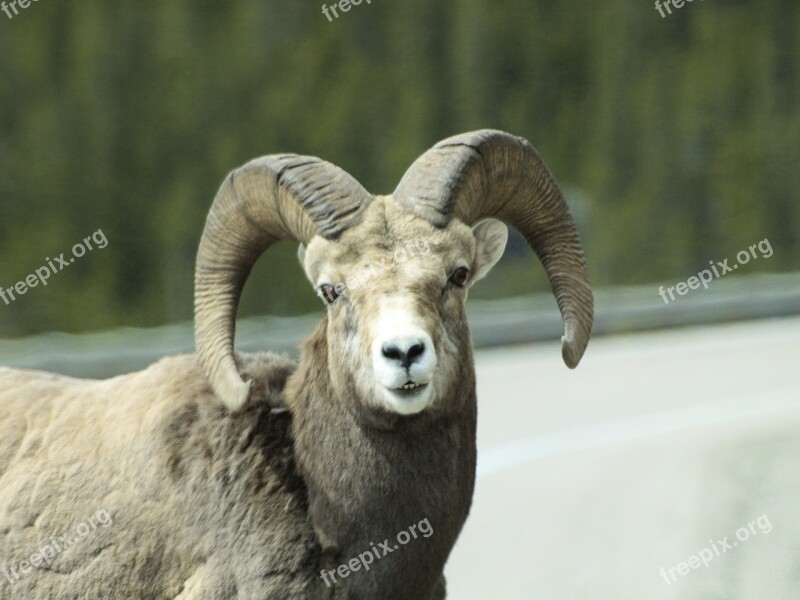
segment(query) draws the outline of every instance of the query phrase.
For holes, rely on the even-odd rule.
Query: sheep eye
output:
[[[449,282],[458,287],[463,287],[468,279],[469,274],[469,270],[465,267],[461,267],[456,269],[450,277]]]
[[[326,304],[330,304],[336,300],[340,295],[334,286],[330,284],[321,284],[318,289],[318,294],[323,300]]]

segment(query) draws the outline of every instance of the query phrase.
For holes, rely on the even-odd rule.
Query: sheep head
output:
[[[561,353],[569,368],[577,366],[589,340],[593,317],[593,299],[579,237],[566,203],[543,161],[527,141],[502,132],[485,129],[442,141],[415,161],[392,196],[373,197],[348,174],[321,159],[292,155],[263,156],[234,171],[223,184],[212,206],[198,253],[195,294],[196,340],[200,361],[216,394],[232,412],[241,409],[249,400],[250,386],[236,370],[233,347],[235,315],[242,287],[254,263],[273,242],[291,238],[301,243],[300,258],[310,280],[327,305],[327,331],[332,383],[338,391],[362,399],[377,409],[408,415],[440,406],[456,378],[462,375],[464,345],[469,339],[463,306],[468,287],[485,275],[501,256],[507,239],[506,223],[519,230],[542,261],[566,326]]]
[[[463,368],[469,347],[469,338],[464,308],[468,288],[487,273],[502,255],[507,239],[507,228],[501,221],[487,219],[472,229],[454,218],[443,229],[412,213],[391,197],[378,197],[365,209],[361,222],[351,228],[334,242],[317,235],[305,250],[301,245],[300,257],[309,279],[327,306],[328,357],[331,362],[331,382],[339,397],[360,400],[367,407],[407,416],[435,406],[443,410],[459,410],[453,403],[445,404],[454,380],[464,378]]]

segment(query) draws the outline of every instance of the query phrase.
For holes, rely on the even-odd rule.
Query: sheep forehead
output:
[[[344,233],[337,242],[324,244],[324,249],[319,247],[317,254],[333,268],[339,270],[342,276],[358,275],[363,279],[378,275],[383,272],[391,272],[392,277],[412,278],[440,272],[442,267],[458,261],[470,261],[474,253],[475,243],[470,228],[458,221],[453,221],[444,229],[437,228],[402,207],[390,197],[378,197],[367,209],[361,222]]]

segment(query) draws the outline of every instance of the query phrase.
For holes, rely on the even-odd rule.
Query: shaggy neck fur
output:
[[[353,410],[365,402],[337,396],[330,382],[326,332],[327,318],[323,320],[304,346],[299,367],[287,383],[286,398],[293,417],[293,433],[296,461],[308,488],[309,514],[322,549],[321,568],[331,571],[388,540],[391,548],[397,545],[397,534],[427,518],[434,533],[427,538],[421,535],[388,554],[373,562],[368,572],[362,568],[343,579],[337,573],[331,590],[336,598],[431,600],[444,597],[443,567],[468,514],[473,493],[476,461],[476,403],[473,359],[469,348],[448,396],[458,410],[404,417]]]

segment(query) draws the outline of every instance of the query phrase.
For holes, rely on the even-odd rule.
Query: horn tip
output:
[[[224,388],[217,391],[217,395],[228,410],[232,413],[236,413],[242,410],[248,403],[250,399],[252,387],[252,381],[244,381],[237,377],[238,381],[232,381],[223,386]]]
[[[574,370],[580,362],[585,350],[585,344],[581,348],[574,338],[569,337],[565,335],[561,338],[562,344],[562,358],[567,367]]]

